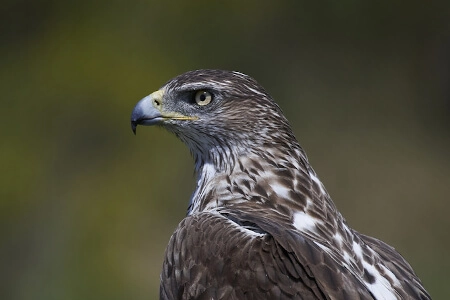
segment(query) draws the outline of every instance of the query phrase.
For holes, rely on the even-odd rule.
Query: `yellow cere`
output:
[[[160,110],[164,119],[183,120],[189,120],[194,121],[200,119],[196,116],[186,116],[182,114],[175,112],[166,112],[161,105],[163,102],[162,100],[165,92],[163,88],[150,94],[150,96],[153,100],[152,102],[155,107],[159,110]],[[155,103],[156,102],[160,105],[156,105]]]
[[[163,97],[165,91],[162,89],[157,91],[156,91],[151,94],[150,95],[152,99],[159,100],[161,101]]]

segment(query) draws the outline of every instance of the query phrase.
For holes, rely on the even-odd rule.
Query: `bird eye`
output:
[[[203,106],[208,105],[212,100],[213,96],[210,92],[203,90],[199,90],[201,91],[197,91],[195,95],[195,101],[198,105]]]

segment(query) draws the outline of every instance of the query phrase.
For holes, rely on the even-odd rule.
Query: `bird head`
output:
[[[262,87],[252,78],[239,72],[216,70],[198,70],[185,73],[170,80],[157,91],[145,97],[136,104],[131,116],[131,127],[135,133],[138,125],[150,126],[158,124],[174,134],[187,144],[197,162],[214,159],[218,156],[240,155],[245,151],[282,143],[282,141],[292,141],[293,134],[287,121],[279,107]]]

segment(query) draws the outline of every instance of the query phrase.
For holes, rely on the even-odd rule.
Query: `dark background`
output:
[[[0,299],[156,299],[164,249],[172,232],[185,213],[194,182],[192,162],[187,148],[174,137],[158,128],[140,128],[137,138],[131,133],[129,118],[132,108],[139,99],[156,90],[169,79],[188,70],[202,68],[221,68],[241,71],[257,79],[283,108],[311,162],[349,224],[359,231],[382,239],[397,248],[412,265],[433,297],[437,299],[449,299],[450,195],[450,6],[448,1],[269,1],[166,1],[7,1],[2,2],[0,14],[0,86],[1,90],[0,131]]]

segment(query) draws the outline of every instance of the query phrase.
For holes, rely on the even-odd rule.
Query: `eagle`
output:
[[[158,125],[173,133],[189,147],[195,163],[196,187],[190,199],[186,216],[180,223],[171,237],[165,252],[160,285],[160,299],[431,299],[410,265],[394,248],[379,240],[360,233],[349,227],[311,166],[283,112],[266,90],[251,77],[236,71],[212,70],[193,70],[180,75],[170,80],[157,91],[145,97],[136,104],[131,115],[131,126],[134,134],[138,125],[150,126]]]

